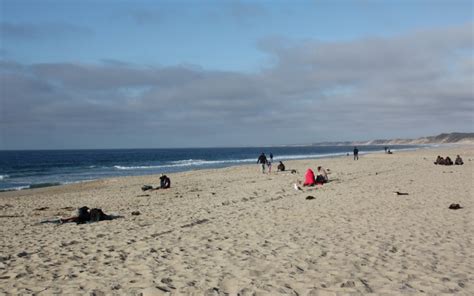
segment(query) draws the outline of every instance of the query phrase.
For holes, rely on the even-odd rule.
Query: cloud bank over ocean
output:
[[[474,110],[473,91],[474,64],[473,59],[473,22],[462,25],[418,30],[385,37],[367,37],[341,41],[276,37],[260,38],[256,45],[266,59],[256,71],[218,70],[195,64],[162,65],[152,62],[146,65],[105,58],[100,62],[22,62],[9,59],[6,53],[0,61],[1,108],[0,123],[2,127],[0,149],[26,148],[33,142],[44,148],[149,147],[272,145],[337,140],[362,140],[371,138],[414,137],[452,131],[471,131],[474,126],[472,116]],[[34,26],[2,22],[2,33],[11,38],[40,38],[48,27],[35,28]],[[68,25],[59,29],[51,25],[52,32],[59,35],[71,33],[80,36],[94,35],[92,31],[78,25]],[[155,13],[135,12],[131,15],[137,23],[148,24]],[[236,19],[242,13],[251,8],[243,6],[234,12]],[[248,19],[237,22],[245,26]]]

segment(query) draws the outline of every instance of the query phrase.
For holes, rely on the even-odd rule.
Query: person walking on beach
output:
[[[354,160],[358,160],[359,159],[358,156],[359,151],[357,147],[354,147],[353,153],[354,157]]]
[[[257,163],[261,164],[262,173],[265,173],[265,166],[267,162],[267,159],[264,153],[262,152],[260,156],[258,158]]]
[[[271,152],[269,156],[270,156],[270,161],[273,162],[273,155]]]

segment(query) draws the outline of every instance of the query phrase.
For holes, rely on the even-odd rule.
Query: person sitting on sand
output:
[[[434,164],[439,165],[444,165],[445,163],[445,161],[442,157],[438,155],[438,156],[435,162],[434,163]]]
[[[461,157],[458,155],[457,156],[455,160],[455,165],[463,165],[463,161]]]
[[[277,167],[277,171],[285,171],[285,166],[282,162],[281,160],[279,164]]]
[[[453,163],[449,156],[447,156],[445,160],[445,165],[453,165]]]
[[[314,172],[310,169],[308,169],[305,175],[305,181],[303,185],[304,186],[311,186],[315,185],[315,179]]]
[[[320,184],[327,183],[328,181],[328,176],[326,170],[320,166],[318,166],[317,171],[316,184]]]
[[[170,178],[163,174],[162,174],[160,178],[160,188],[156,188],[159,189],[165,189],[170,188],[171,184],[171,182]]]

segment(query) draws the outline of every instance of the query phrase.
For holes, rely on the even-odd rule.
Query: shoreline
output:
[[[328,295],[373,293],[390,295],[405,293],[449,294],[456,293],[467,295],[474,293],[474,256],[470,253],[474,246],[473,195],[474,145],[398,152],[393,154],[377,153],[361,155],[357,162],[350,157],[295,160],[284,162],[288,169],[296,169],[298,174],[284,173],[261,174],[257,164],[168,174],[173,183],[170,189],[142,193],[141,185],[160,183],[156,175],[113,178],[85,183],[0,193],[0,217],[3,236],[0,246],[0,294],[125,294],[129,295],[210,294],[272,294]],[[77,206],[100,207],[108,214],[123,215],[123,219],[78,225],[38,224],[41,220],[69,216]],[[330,169],[329,182],[321,187],[304,187],[302,191],[293,190],[293,183],[304,180],[305,170],[309,167],[314,169],[319,165]],[[464,166],[437,166],[432,163],[438,154],[452,157],[459,153],[464,159]],[[460,210],[447,209],[452,202],[463,206]],[[396,191],[409,194],[397,196]],[[141,215],[131,215],[136,210]]]
[[[37,183],[10,188],[0,189],[0,193],[5,192],[29,190],[33,190],[41,188],[63,186],[67,186],[73,184],[92,182],[114,178],[144,176],[151,176],[160,174],[158,173],[151,173],[147,174],[143,174],[118,176],[111,175],[95,179],[88,179],[72,181],[64,181]],[[338,152],[336,153],[316,155],[300,156],[295,157],[289,156],[286,160],[284,156],[274,158],[274,164],[281,160],[286,162],[295,160],[316,159],[336,158],[341,157],[345,157],[347,153]],[[192,171],[196,171],[212,169],[217,169],[247,165],[251,165],[251,162],[238,162],[234,163],[230,161],[222,166],[203,168],[189,166],[189,168],[168,173],[169,174]],[[436,146],[430,145],[421,145],[420,143],[419,147],[414,147],[397,149],[391,150],[395,152],[412,151],[422,149],[429,149],[436,148]],[[383,153],[383,151],[363,151],[358,154],[362,155],[376,153]],[[381,148],[385,145],[370,145],[373,146],[380,146]],[[131,168],[130,172],[134,172]]]

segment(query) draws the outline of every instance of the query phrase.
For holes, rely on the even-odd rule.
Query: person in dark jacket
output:
[[[439,165],[444,165],[445,163],[445,162],[444,158],[438,155],[436,161],[435,160],[434,164]]]
[[[265,167],[267,163],[267,159],[264,153],[262,152],[260,156],[258,158],[257,163],[260,164],[261,164],[262,172],[263,173],[265,173]]]
[[[358,160],[358,155],[359,151],[357,147],[354,147],[353,153],[354,157],[354,160]]]
[[[277,171],[285,171],[285,166],[282,162],[281,160],[277,167]]]
[[[170,188],[171,184],[171,182],[170,178],[163,174],[162,174],[160,178],[160,189],[165,189]]]
[[[453,162],[449,156],[448,155],[445,159],[445,165],[453,165]]]

